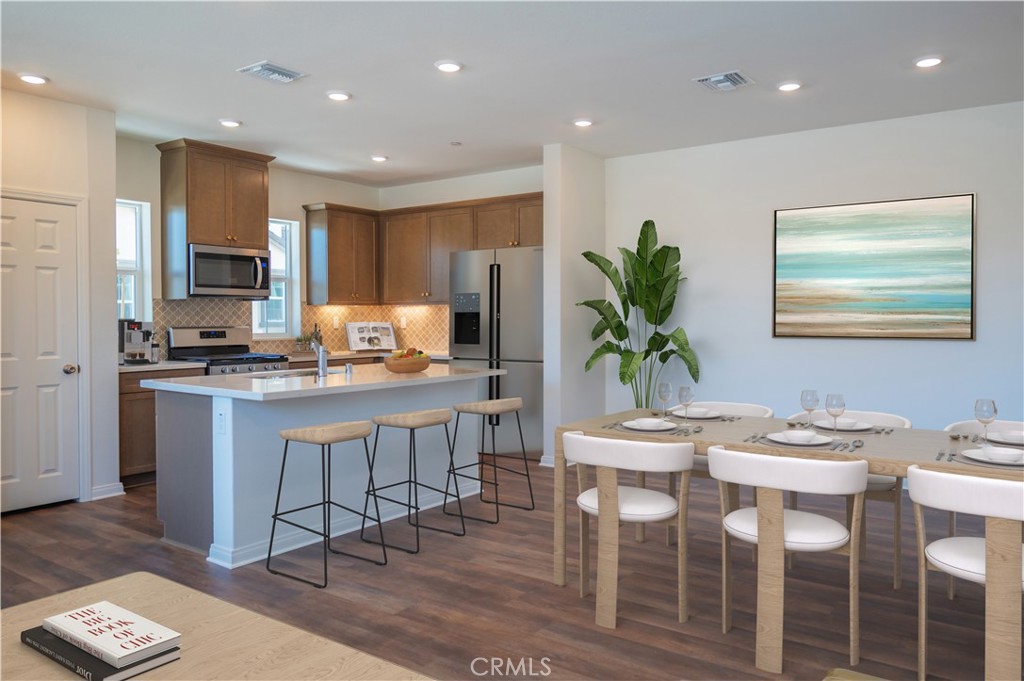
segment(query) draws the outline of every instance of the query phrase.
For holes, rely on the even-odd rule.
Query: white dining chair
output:
[[[985,431],[984,426],[975,419],[958,421],[949,424],[944,427],[945,432],[981,437]],[[1024,432],[1024,421],[996,420],[988,426],[988,431],[992,433],[1003,432]],[[948,537],[956,536],[956,514],[953,510],[948,513]],[[954,577],[949,576],[947,582],[947,597],[951,600],[955,599],[956,583]]]
[[[563,447],[567,463],[596,466],[597,485],[582,491],[577,498],[580,515],[580,595],[585,597],[590,591],[589,557],[590,551],[589,516],[597,516],[598,533],[597,586],[595,623],[599,626],[615,629],[617,612],[619,529],[620,522],[645,523],[673,520],[676,527],[677,558],[678,610],[679,623],[688,619],[687,590],[687,542],[686,538],[689,472],[693,468],[693,443],[626,441],[617,439],[588,436],[576,430],[563,434]],[[664,492],[618,484],[618,470],[681,473],[678,498]],[[584,473],[580,465],[578,469],[582,486]]]
[[[849,556],[849,609],[850,665],[859,663],[859,546],[865,489],[867,485],[868,463],[863,460],[808,458],[756,454],[713,446],[708,449],[710,473],[720,484],[722,563],[722,627],[725,634],[731,627],[732,596],[731,581],[731,540],[735,538],[757,546],[758,598],[756,655],[758,668],[777,673],[782,671],[784,556],[786,552],[832,552]],[[853,496],[852,522],[849,526],[821,514],[783,508],[782,491]],[[730,484],[751,485],[757,489],[757,506],[737,509],[728,488]],[[762,596],[769,598],[777,593],[778,604],[762,604]],[[766,550],[775,542],[782,543],[782,550],[777,552]],[[771,636],[778,636],[777,646],[767,638]]]
[[[1024,522],[1024,481],[998,479],[929,470],[913,465],[908,468],[909,493],[914,509],[917,542],[918,568],[918,679],[924,681],[927,673],[927,574],[930,569],[980,584],[986,584],[986,539],[982,537],[945,537],[927,544],[923,512],[923,507]],[[1021,571],[1021,587],[1024,592],[1024,570]],[[1008,607],[1019,607],[1019,602]],[[1020,548],[1024,555],[1024,543]]]
[[[893,522],[892,526],[893,540],[893,589],[900,589],[902,584],[902,535],[901,530],[903,477],[869,474],[867,490],[865,496],[866,500],[883,501],[893,504]],[[852,410],[846,410],[843,414],[843,418],[852,418],[876,427],[895,428],[912,428],[911,420],[900,415],[885,412]],[[811,413],[811,422],[822,421],[831,423],[832,417],[822,410],[817,410]],[[866,519],[862,526],[861,552],[866,552]],[[804,420],[808,417],[806,411],[789,416],[789,420]],[[791,507],[796,508],[796,501],[794,497]]]

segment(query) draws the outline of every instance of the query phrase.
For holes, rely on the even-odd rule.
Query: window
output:
[[[152,318],[152,308],[149,258],[150,232],[150,203],[120,200],[116,201],[115,235],[117,276],[116,281],[116,295],[118,318],[125,319],[141,319]]]
[[[269,242],[271,275],[270,288],[270,297],[264,301],[255,301],[252,305],[252,334],[264,339],[296,336],[301,324],[301,311],[299,302],[298,261],[298,243],[299,227],[297,222],[271,219],[269,223]]]

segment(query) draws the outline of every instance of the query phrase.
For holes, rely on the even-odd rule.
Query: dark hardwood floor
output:
[[[470,522],[465,538],[424,531],[420,555],[390,551],[391,564],[381,567],[342,556],[331,556],[328,588],[320,590],[266,572],[261,562],[231,571],[212,565],[201,555],[160,542],[161,526],[155,517],[155,485],[130,488],[124,496],[83,504],[71,503],[7,514],[2,519],[2,607],[138,570],[157,574],[440,679],[508,678],[599,679],[821,679],[831,667],[848,667],[847,573],[843,556],[803,555],[787,573],[784,674],[766,674],[754,668],[755,567],[745,549],[736,549],[734,630],[721,634],[717,485],[711,480],[693,480],[690,510],[690,622],[678,624],[675,611],[674,548],[665,547],[662,528],[651,528],[645,544],[634,543],[631,526],[623,527],[617,630],[595,627],[593,596],[580,600],[576,584],[576,513],[569,519],[569,586],[561,588],[552,585],[552,469],[533,466],[538,508],[532,512],[504,508],[499,526]],[[916,679],[916,564],[912,513],[907,500],[904,518],[904,583],[901,591],[891,589],[890,504],[868,503],[869,557],[862,564],[861,594],[862,658],[857,671],[891,679]],[[930,678],[965,680],[983,676],[984,594],[980,586],[960,581],[955,601],[944,598],[945,577],[932,573],[930,580]],[[307,547],[282,558],[293,569],[318,570],[319,547]],[[830,510],[842,517],[842,501],[801,496],[801,508]],[[404,520],[386,524],[390,542],[408,537]],[[945,525],[943,514],[927,515],[936,537]],[[961,523],[965,533],[980,533],[981,522],[971,518]],[[370,548],[352,536],[340,540],[351,551]],[[518,483],[508,482],[501,493],[523,500]]]

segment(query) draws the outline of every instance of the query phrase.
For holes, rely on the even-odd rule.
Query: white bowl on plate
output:
[[[633,421],[636,428],[653,430],[662,427],[665,422],[659,418],[638,418]]]
[[[706,417],[710,413],[709,409],[702,407],[691,407],[687,408],[683,407],[681,410],[685,412],[688,417],[698,418],[702,418]]]
[[[851,418],[846,418],[840,417],[835,420],[835,427],[840,428],[847,429],[855,427],[858,423],[857,419]]]
[[[1006,447],[998,447],[985,445],[981,448],[984,455],[991,461],[1006,463],[1019,463],[1024,457],[1024,451]]]
[[[807,430],[792,430],[788,431],[785,431],[785,436],[788,441],[799,444],[806,444],[811,442],[817,434],[813,431]]]

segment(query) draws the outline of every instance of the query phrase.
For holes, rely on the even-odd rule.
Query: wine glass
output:
[[[658,383],[657,390],[657,395],[659,400],[662,404],[663,409],[662,420],[667,420],[667,403],[671,398],[673,390],[672,384],[667,381],[662,381]]]
[[[801,406],[807,413],[807,428],[811,429],[811,422],[812,412],[819,406],[819,398],[816,390],[802,390],[800,400]]]
[[[984,426],[983,439],[987,442],[987,431],[988,425],[994,421],[998,412],[995,402],[991,399],[977,399],[974,408],[975,418]]]
[[[688,408],[693,402],[695,398],[695,393],[693,388],[688,385],[680,386],[678,395],[680,404],[684,407],[683,423],[680,425],[689,426],[688,420]]]
[[[827,414],[833,417],[834,430],[834,435],[837,435],[837,419],[845,412],[845,402],[842,394],[827,394],[825,405]]]

